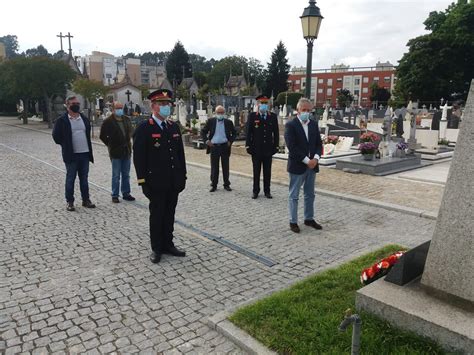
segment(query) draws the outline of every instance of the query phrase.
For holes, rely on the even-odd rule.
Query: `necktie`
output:
[[[166,132],[167,128],[166,123],[164,120],[161,124],[161,125],[163,132]]]

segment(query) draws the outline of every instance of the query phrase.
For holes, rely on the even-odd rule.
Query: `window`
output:
[[[379,80],[379,77],[374,77],[373,81],[376,82],[380,81]]]
[[[360,85],[360,79],[358,78],[354,80],[354,85]]]
[[[368,88],[363,88],[362,91],[364,94],[368,93]]]
[[[368,77],[364,77],[363,79],[363,83],[368,83],[369,82],[369,78]]]
[[[338,78],[336,79],[338,83],[341,83],[342,82],[342,78]]]
[[[327,90],[327,96],[332,96],[332,89],[330,88],[328,89]]]
[[[384,82],[388,83],[389,82],[391,81],[391,77],[384,77]]]
[[[357,96],[357,98],[360,94],[360,90],[354,90],[354,96]]]
[[[321,94],[323,93],[323,89],[318,89],[318,93]]]
[[[367,97],[363,97],[362,100],[363,101],[365,102],[369,99]]]
[[[300,84],[301,81],[300,80],[296,80],[295,84],[296,82],[296,84]]]
[[[332,86],[333,84],[333,79],[328,79],[327,84],[327,86]]]
[[[318,82],[319,84],[323,84],[324,83],[324,79],[319,79]]]

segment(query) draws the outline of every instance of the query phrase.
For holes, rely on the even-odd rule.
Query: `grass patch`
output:
[[[395,245],[390,245],[371,253],[367,254],[340,266],[315,275],[283,291],[277,293],[252,305],[240,309],[228,319],[273,350],[283,354],[337,354],[350,353],[351,347],[352,327],[342,334],[337,330],[347,308],[355,309],[355,293],[361,287],[360,276],[363,269],[394,252],[405,248]],[[362,320],[361,353],[366,354],[444,354],[443,350],[435,343],[412,333],[395,328],[385,322],[365,312],[361,314]]]

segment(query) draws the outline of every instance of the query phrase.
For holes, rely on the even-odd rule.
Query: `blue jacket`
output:
[[[52,135],[55,143],[61,145],[62,151],[63,161],[66,163],[70,163],[73,159],[72,133],[71,126],[67,112],[56,120],[53,130]],[[86,130],[86,136],[88,144],[89,150],[89,161],[93,163],[93,156],[91,140],[90,134],[91,132],[91,125],[89,120],[85,115],[81,114]]]
[[[306,136],[303,127],[300,121],[297,117],[295,117],[285,125],[285,139],[286,145],[289,151],[287,170],[289,173],[301,175],[308,169],[307,165],[303,161],[305,157],[313,159],[316,154],[320,156],[322,155],[322,143],[320,133],[317,122],[311,119],[308,124],[308,134],[309,142]],[[314,171],[319,172],[319,165],[317,165]]]

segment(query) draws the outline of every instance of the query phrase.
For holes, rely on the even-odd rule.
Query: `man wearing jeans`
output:
[[[299,192],[302,185],[304,184],[304,224],[319,230],[323,227],[314,220],[315,175],[319,170],[318,161],[322,152],[322,143],[319,130],[318,125],[315,121],[310,119],[313,106],[310,100],[302,97],[297,104],[298,115],[286,124],[285,131],[285,140],[289,153],[287,169],[290,181],[289,188],[289,198],[290,230],[296,233],[300,232],[297,215]]]
[[[104,144],[108,147],[110,157],[112,165],[112,203],[119,203],[120,177],[121,179],[121,190],[123,199],[127,201],[133,201],[136,199],[131,195],[130,181],[131,149],[132,126],[129,118],[123,114],[123,104],[119,102],[114,102],[113,109],[113,113],[102,123],[100,134],[100,138]]]
[[[66,99],[66,104],[67,112],[58,118],[55,124],[52,135],[55,143],[61,145],[63,160],[66,166],[66,178],[65,195],[67,203],[67,211],[74,211],[74,187],[76,175],[79,177],[82,202],[82,206],[89,208],[95,208],[95,205],[90,201],[89,194],[88,180],[89,162],[93,162],[92,146],[90,137],[91,127],[88,118],[80,113],[80,103],[75,96],[71,96]]]

